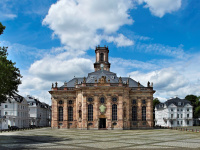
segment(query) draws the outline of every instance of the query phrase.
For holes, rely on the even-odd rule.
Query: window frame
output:
[[[73,121],[73,108],[74,107],[70,106],[68,108],[68,121]]]
[[[117,104],[113,104],[112,107],[112,121],[117,121]]]
[[[88,121],[93,121],[93,106],[94,105],[90,104],[88,106]]]

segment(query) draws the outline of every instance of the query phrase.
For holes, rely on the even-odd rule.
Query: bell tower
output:
[[[102,69],[108,71],[110,71],[110,64],[108,60],[108,54],[109,52],[108,47],[104,46],[104,47],[97,46],[99,47],[96,47],[95,54],[96,52],[96,62],[94,63],[94,67],[95,71],[102,70]]]

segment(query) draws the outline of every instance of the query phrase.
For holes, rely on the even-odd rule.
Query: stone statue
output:
[[[119,77],[119,83],[122,83],[122,79],[123,78]]]
[[[54,88],[54,84],[52,82],[52,88]]]
[[[138,80],[138,87],[140,87],[140,82]]]
[[[55,86],[56,89],[58,84],[58,83],[56,81]]]
[[[83,83],[86,83],[86,78],[84,76],[83,80]]]
[[[150,82],[148,80],[147,87],[150,87]]]

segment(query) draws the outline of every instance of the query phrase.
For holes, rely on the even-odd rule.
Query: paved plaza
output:
[[[129,150],[134,149],[180,149],[182,150],[187,149],[200,149],[200,133],[181,131],[166,129],[142,130],[75,130],[59,129],[43,128],[38,129],[28,130],[21,131],[9,132],[0,133],[0,150],[13,149],[81,149],[93,150],[98,149],[105,149],[116,150],[125,149]]]

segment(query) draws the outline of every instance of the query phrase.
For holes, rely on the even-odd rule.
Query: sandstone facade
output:
[[[114,73],[110,71],[110,64],[108,61],[108,54],[109,52],[108,47],[96,47],[96,61],[94,65],[95,72],[89,73],[88,77],[78,78],[74,78],[60,87],[57,86],[57,82],[54,87],[52,84],[52,90],[48,92],[52,95],[52,122],[51,124],[52,128],[67,128],[90,129],[123,129],[144,128],[148,128],[153,127],[153,95],[155,92],[149,82],[147,83],[147,87],[145,87],[139,83],[128,77],[119,77]]]

